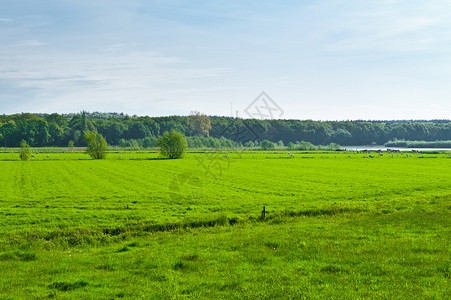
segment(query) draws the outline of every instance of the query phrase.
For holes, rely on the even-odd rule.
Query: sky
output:
[[[347,0],[286,1],[244,0],[240,1],[112,0],[0,0],[0,115],[26,112],[41,113],[67,113],[84,111],[121,112],[131,115],[188,115],[193,111],[222,116],[257,117],[250,109],[265,108],[262,101],[278,109],[274,114],[259,114],[266,118],[331,120],[451,119],[451,0],[408,1],[386,0]],[[257,98],[264,91],[266,99]]]

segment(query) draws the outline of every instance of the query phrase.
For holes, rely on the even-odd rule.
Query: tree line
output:
[[[373,144],[382,145],[393,140],[427,141],[451,140],[451,120],[421,121],[326,121],[300,120],[267,120],[245,119],[212,116],[208,117],[195,111],[189,116],[143,117],[112,113],[107,114],[82,112],[75,114],[33,114],[27,113],[11,115],[0,115],[0,140],[1,146],[18,147],[23,139],[32,147],[55,146],[65,147],[69,145],[78,146],[87,146],[83,134],[88,131],[98,132],[105,138],[109,145],[128,146],[138,145],[142,147],[153,147],[157,145],[157,139],[166,132],[177,131],[187,136],[188,146],[197,148],[206,147],[219,148],[223,147],[256,146],[264,140],[279,144],[298,144],[306,142],[316,145],[328,145],[332,143],[343,145],[368,145]]]
[[[386,143],[385,144],[386,147],[396,147],[415,148],[451,148],[451,140],[443,141],[415,141],[397,140],[393,140],[395,141],[390,141]]]

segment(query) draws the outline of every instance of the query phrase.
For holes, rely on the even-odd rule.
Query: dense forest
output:
[[[102,134],[110,145],[131,146],[135,143],[145,147],[156,147],[156,137],[167,131],[175,130],[189,136],[188,140],[189,144],[197,146],[215,147],[244,145],[253,146],[264,140],[268,140],[280,144],[307,142],[317,145],[327,145],[331,143],[336,143],[342,145],[369,145],[373,144],[382,145],[392,140],[429,141],[451,140],[451,120],[415,121],[347,121],[281,120],[268,120],[242,119],[226,117],[208,117],[209,126],[207,131],[202,133],[196,132],[190,122],[191,116],[142,117],[113,113],[91,113],[83,112],[75,114],[33,114],[27,113],[11,115],[0,115],[0,146],[17,147],[23,139],[33,147],[48,146],[84,146],[83,133],[87,131],[96,131]]]

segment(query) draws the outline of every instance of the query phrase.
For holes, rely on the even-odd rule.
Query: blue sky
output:
[[[371,119],[422,119],[451,118],[451,0],[407,1],[386,0],[352,1],[258,1],[90,0],[19,0],[0,0],[0,113],[102,111],[154,116],[163,115],[186,115],[195,110],[211,115],[231,115],[231,103],[240,116],[245,117],[244,110],[263,90],[284,110],[283,118],[326,120]]]

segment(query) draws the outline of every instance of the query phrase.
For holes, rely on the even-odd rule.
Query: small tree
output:
[[[158,137],[158,145],[160,148],[160,152],[162,156],[172,159],[176,159],[181,158],[184,154],[187,147],[187,142],[183,134],[173,130],[170,133],[166,131],[163,135]]]
[[[84,140],[85,140],[87,144],[86,153],[90,155],[92,158],[97,159],[102,159],[106,157],[107,153],[107,143],[106,141],[101,134],[97,133],[98,132],[87,131],[84,136]]]
[[[20,144],[20,159],[23,161],[29,160],[29,159],[31,155],[31,149],[28,143],[24,140],[22,140]]]

